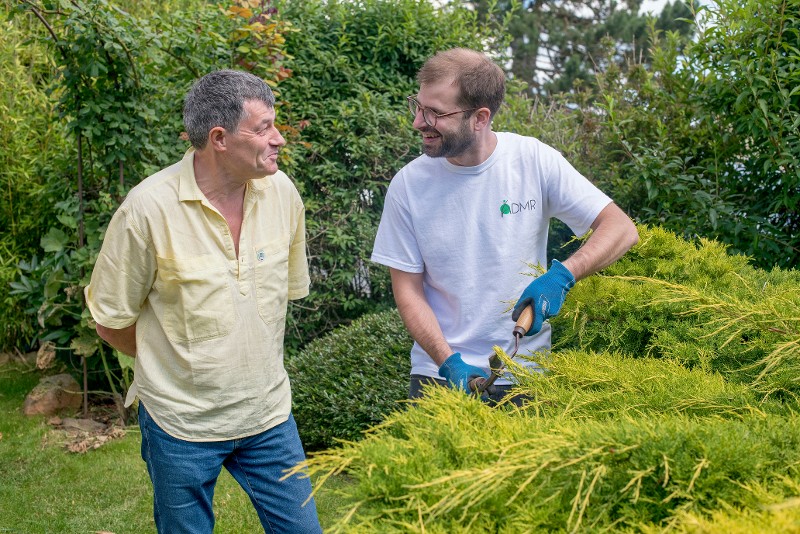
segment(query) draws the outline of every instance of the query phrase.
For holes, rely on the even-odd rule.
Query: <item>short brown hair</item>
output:
[[[459,87],[458,105],[465,108],[487,107],[493,117],[504,100],[505,92],[505,75],[502,69],[484,54],[474,50],[463,48],[455,48],[439,52],[427,60],[417,74],[417,80],[420,85],[438,82],[449,78],[453,80],[453,85]]]

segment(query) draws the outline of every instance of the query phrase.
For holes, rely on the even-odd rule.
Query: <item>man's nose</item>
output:
[[[429,126],[424,119],[422,109],[418,109],[414,117],[414,122],[413,120],[412,126],[416,129],[422,129]]]

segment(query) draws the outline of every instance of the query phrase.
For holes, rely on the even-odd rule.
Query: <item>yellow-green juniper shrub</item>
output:
[[[471,523],[474,532],[581,531],[619,526],[629,528],[652,524],[665,525],[680,512],[705,514],[728,505],[758,509],[765,496],[750,488],[778,486],[781,497],[786,490],[785,477],[797,480],[800,457],[800,419],[796,416],[749,414],[734,418],[657,414],[601,419],[535,416],[525,411],[493,409],[456,391],[438,388],[413,409],[397,412],[364,440],[314,455],[309,462],[312,473],[336,472],[345,468],[357,481],[350,491],[357,510],[343,531],[407,532],[437,529],[458,532]],[[401,525],[417,525],[414,530]]]
[[[728,379],[755,385],[762,395],[795,395],[800,384],[791,380],[791,376],[800,376],[799,348],[800,332],[796,319],[800,314],[800,272],[776,269],[765,271],[751,266],[746,257],[727,254],[725,246],[717,242],[701,239],[692,244],[663,229],[641,226],[640,231],[641,242],[620,260],[598,275],[580,281],[570,293],[561,314],[553,320],[555,349],[572,348],[597,351],[614,351],[634,357],[674,358],[687,365],[720,372]]]
[[[641,242],[618,263],[576,285],[554,324],[554,350],[530,356],[543,368],[541,373],[526,372],[504,356],[518,383],[517,390],[529,395],[531,401],[519,408],[506,404],[492,408],[458,391],[430,387],[427,397],[408,409],[396,410],[361,440],[311,455],[307,466],[317,475],[347,472],[355,482],[346,491],[354,506],[337,527],[341,532],[557,532],[642,531],[710,532],[741,519],[756,532],[767,532],[770,519],[789,524],[800,492],[800,419],[797,414],[798,338],[797,324],[800,277],[795,271],[753,269],[745,257],[728,255],[724,246],[711,241],[687,242],[659,228],[640,227]]]

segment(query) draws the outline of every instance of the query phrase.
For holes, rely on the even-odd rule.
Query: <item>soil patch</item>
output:
[[[43,445],[52,445],[62,447],[71,453],[84,453],[98,448],[112,440],[123,437],[126,433],[126,429],[119,417],[119,413],[114,403],[95,399],[89,403],[89,418],[79,417],[74,418],[53,416],[47,422],[51,429],[43,436]]]

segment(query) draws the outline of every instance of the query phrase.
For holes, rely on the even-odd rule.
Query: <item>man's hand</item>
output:
[[[96,331],[100,338],[104,340],[115,349],[131,357],[136,357],[136,323],[128,327],[121,329],[117,329],[107,328],[97,322],[96,327]]]
[[[460,389],[470,394],[469,382],[473,379],[480,378],[488,379],[488,374],[480,368],[467,364],[463,361],[460,353],[456,352],[446,359],[439,369],[439,374],[446,379],[449,387],[455,389]]]
[[[534,318],[530,329],[526,332],[526,336],[534,335],[540,331],[544,321],[558,313],[562,306],[568,292],[575,284],[575,279],[570,271],[556,260],[552,260],[550,269],[532,281],[523,292],[517,302],[512,313],[512,320],[517,321],[525,308],[530,304],[534,312]]]

